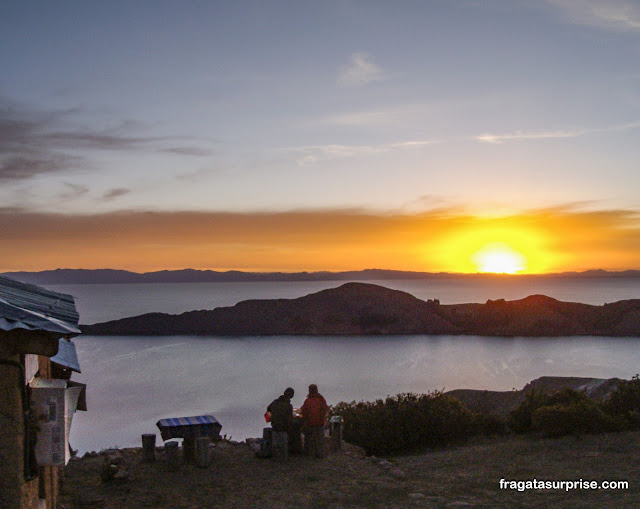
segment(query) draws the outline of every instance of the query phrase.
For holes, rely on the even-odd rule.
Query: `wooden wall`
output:
[[[46,509],[56,509],[58,499],[60,467],[46,466],[39,467],[38,478],[25,482],[24,473],[24,424],[21,385],[25,385],[24,374],[14,365],[0,364],[0,418],[0,496],[0,509],[41,509],[40,499],[44,499]],[[51,365],[49,357],[39,355],[39,377],[51,378]],[[24,364],[24,356],[18,354],[9,356],[3,355],[3,359]]]

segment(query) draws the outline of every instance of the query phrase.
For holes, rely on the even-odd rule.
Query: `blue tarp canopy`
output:
[[[50,359],[52,362],[76,372],[81,373],[81,371],[74,342],[60,337],[58,352],[55,356]]]
[[[210,437],[215,439],[219,438],[219,434],[222,426],[213,415],[202,415],[200,416],[182,417],[161,419],[156,423],[159,429],[163,440],[168,440],[172,438],[187,438]]]

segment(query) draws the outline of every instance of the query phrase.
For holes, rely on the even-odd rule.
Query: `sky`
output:
[[[137,271],[186,268],[261,271],[389,269],[458,272],[494,271],[512,273],[640,269],[640,3],[634,0],[434,0],[392,2],[372,0],[282,1],[32,1],[4,2],[0,8],[0,246],[0,271],[109,267]]]

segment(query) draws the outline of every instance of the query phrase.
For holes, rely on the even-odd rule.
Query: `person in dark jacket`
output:
[[[271,413],[270,420],[273,429],[272,442],[273,455],[274,459],[283,461],[287,459],[288,455],[288,445],[289,437],[288,433],[293,424],[293,407],[291,403],[291,399],[294,395],[294,390],[289,387],[284,392],[284,393],[275,400],[267,407],[267,412]]]
[[[324,429],[329,408],[324,397],[318,392],[318,388],[316,384],[309,385],[309,393],[300,410],[303,419],[305,439],[304,443],[305,451],[308,455],[320,458],[326,456],[326,450],[324,436]]]
[[[272,428],[276,431],[287,432],[289,429],[293,420],[293,408],[291,401],[294,395],[294,390],[289,387],[284,392],[284,393],[271,403],[268,405],[267,410],[270,414],[270,420]]]

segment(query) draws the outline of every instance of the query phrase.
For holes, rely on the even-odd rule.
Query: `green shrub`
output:
[[[475,413],[474,416],[474,435],[489,436],[494,436],[507,434],[509,430],[508,429],[507,424],[504,419],[493,415],[486,415]]]
[[[603,404],[603,409],[607,414],[621,418],[624,420],[628,428],[633,429],[640,429],[640,380],[637,374],[630,380],[621,380],[616,389]]]
[[[604,405],[591,399],[583,392],[570,389],[565,389],[554,393],[545,393],[538,391],[531,391],[525,395],[525,400],[509,415],[508,426],[512,431],[518,433],[539,432],[556,437],[571,434],[596,433],[621,430],[626,427],[624,419],[613,413],[605,412]]]
[[[538,409],[557,405],[564,406],[569,406],[583,403],[588,404],[593,402],[582,392],[576,391],[572,389],[564,389],[554,393],[545,393],[541,391],[535,390],[526,393],[524,401],[514,410],[510,414],[508,421],[508,426],[514,433],[526,433],[534,430],[533,423],[533,416]]]
[[[547,406],[543,406],[535,410],[532,416],[532,430],[541,432],[550,437],[557,437],[567,435],[577,435],[589,433],[599,433],[620,430],[619,422],[612,417],[604,413],[600,405],[594,401],[588,400],[567,404],[558,404]]]
[[[483,433],[493,434],[503,430],[495,420],[483,418],[473,414],[456,399],[438,392],[420,395],[407,393],[372,402],[347,403],[343,402],[334,407],[332,414],[340,415],[344,418],[343,436],[346,441],[364,448],[368,454],[384,455],[417,450],[429,447],[437,447],[464,440],[471,436]]]
[[[532,416],[535,411],[536,410],[547,403],[547,395],[541,392],[533,390],[525,394],[525,399],[518,407],[511,412],[508,421],[508,427],[515,433],[526,433],[532,431]]]

